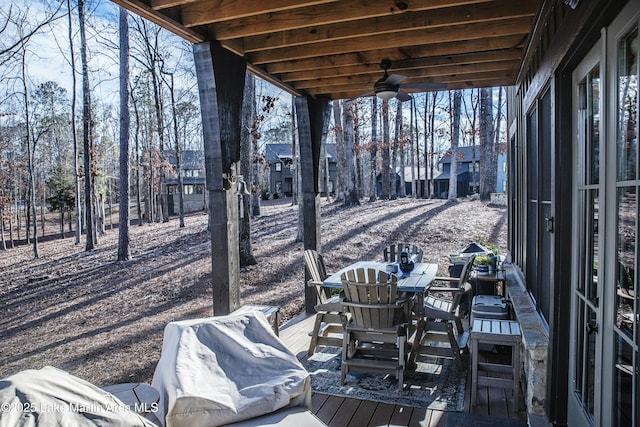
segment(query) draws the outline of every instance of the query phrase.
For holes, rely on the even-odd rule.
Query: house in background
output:
[[[187,150],[181,152],[182,165],[181,172],[183,179],[183,200],[185,213],[201,211],[206,209],[205,173],[205,166],[204,151],[200,150]],[[174,173],[166,178],[165,183],[166,183],[168,206],[168,213],[170,216],[179,214],[178,179],[177,170],[176,172],[177,159],[175,151],[166,152],[168,162],[174,167]]]
[[[291,148],[291,144],[266,144],[265,149],[265,157],[269,167],[269,192],[271,196],[275,195],[289,197],[293,196],[293,176],[292,169],[293,157]],[[330,194],[334,192],[337,170],[336,144],[326,144],[326,160],[325,164],[320,166],[320,176],[319,191],[321,195],[326,195],[327,191],[326,186],[326,170],[329,169],[329,176],[328,189]]]
[[[457,172],[457,197],[465,197],[479,192],[480,178],[480,148],[477,144],[473,146],[458,147]],[[448,152],[438,161],[442,168],[442,172],[434,178],[434,193],[437,198],[447,198],[449,190],[449,182],[451,170],[451,153]],[[496,193],[505,193],[507,189],[507,156],[503,153],[498,153],[497,160],[497,174]]]

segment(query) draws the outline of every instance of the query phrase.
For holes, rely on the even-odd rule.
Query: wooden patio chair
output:
[[[404,382],[403,378],[407,353],[407,335],[408,325],[406,317],[406,306],[411,300],[397,300],[397,277],[381,270],[359,268],[343,273],[341,277],[346,299],[341,303],[347,308],[349,315],[349,322],[346,327],[343,343],[341,374],[341,383],[345,384],[347,374],[350,370],[392,374],[397,378],[399,391],[403,390]]]
[[[468,351],[469,331],[464,329],[459,309],[462,298],[468,295],[472,289],[469,279],[475,256],[471,256],[466,261],[459,277],[435,277],[434,285],[429,288],[429,295],[425,296],[424,303],[424,318],[418,322],[414,343],[418,348],[412,351],[408,366],[415,368],[415,358],[417,354],[426,354],[434,356],[453,358],[458,369],[464,370],[465,366],[462,360],[462,352]],[[437,282],[446,284],[438,287]]]
[[[331,296],[329,290],[323,286],[323,282],[328,276],[322,255],[314,250],[310,249],[304,251],[305,263],[306,269],[310,277],[306,285],[315,288],[318,304],[314,307],[317,313],[312,333],[308,354],[311,355],[315,352],[316,347],[321,345],[328,346],[341,347],[343,338],[344,328],[346,324],[346,315],[343,307],[340,302],[340,295]]]
[[[386,262],[400,262],[400,254],[402,251],[406,251],[412,259],[413,261],[418,263],[422,262],[423,254],[423,249],[416,245],[411,243],[395,243],[397,244],[392,244],[388,247],[384,248],[383,253],[385,263]]]

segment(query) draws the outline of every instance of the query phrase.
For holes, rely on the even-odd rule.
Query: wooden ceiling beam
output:
[[[438,45],[414,46],[406,47],[401,50],[397,49],[385,49],[354,53],[348,53],[344,54],[267,64],[266,69],[274,75],[281,75],[288,72],[311,70],[321,70],[334,67],[349,67],[367,64],[374,65],[379,68],[381,58],[391,58],[392,64],[399,61],[409,61],[421,58],[434,65],[447,63],[447,57],[452,60],[461,55],[482,55],[486,53],[498,55],[499,58],[504,58],[505,52],[513,51],[521,56],[524,39],[520,34],[492,39],[484,39],[462,42],[442,43]]]
[[[132,12],[162,27],[192,43],[200,43],[206,40],[203,35],[191,29],[186,28],[176,21],[156,10],[139,0],[111,0],[116,4],[123,7]]]
[[[513,63],[519,62],[522,52],[521,50],[505,50],[503,51],[492,51],[468,54],[443,56],[444,57],[417,58],[414,60],[406,60],[392,61],[391,73],[398,73],[402,74],[402,70],[413,69],[421,69],[431,67],[440,67],[471,66],[496,62],[502,63],[506,61]],[[280,79],[285,82],[298,81],[330,77],[350,76],[356,74],[382,73],[379,63],[368,63],[337,67],[327,67],[320,69],[312,69],[287,73],[283,73],[279,75]]]
[[[183,6],[180,10],[183,24],[188,27],[206,25],[228,21],[246,19],[255,16],[269,16],[274,14],[283,13],[293,10],[313,7],[318,8],[326,7],[338,0],[281,0],[255,1],[240,0],[216,0],[215,2],[209,1],[200,1]]]
[[[350,21],[357,21],[370,18],[398,15],[405,15],[422,10],[432,10],[465,4],[471,4],[490,0],[412,0],[394,1],[402,7],[394,7],[394,2],[387,0],[343,0],[332,4],[311,6],[288,10],[279,13],[267,14],[258,14],[228,21],[215,23],[213,27],[217,39],[226,39],[246,37],[314,26],[318,26]],[[184,25],[188,27],[211,24],[215,22],[203,15],[197,16],[188,13],[188,8],[184,8],[182,14]]]
[[[499,0],[494,2],[415,12],[367,19],[356,22],[345,22],[329,25],[317,26],[247,37],[244,40],[244,48],[246,52],[279,48],[318,42],[379,34],[394,33],[400,28],[409,28],[416,30],[473,23],[478,23],[517,18],[528,18],[529,23],[535,12],[535,2],[530,0],[516,3],[511,0]]]
[[[155,10],[160,10],[178,6],[182,6],[186,5],[190,3],[194,3],[201,0],[150,0],[150,6]]]
[[[428,68],[412,69],[405,69],[393,70],[393,74],[399,74],[408,78],[403,82],[409,83],[427,81],[432,80],[437,81],[440,76],[461,76],[471,74],[493,72],[501,72],[515,69],[520,61],[501,61],[466,65],[442,66]],[[292,85],[297,89],[308,89],[314,87],[328,87],[341,85],[346,82],[357,84],[371,85],[383,75],[381,69],[375,73],[365,74],[358,70],[354,70],[353,74],[346,76],[331,77],[303,80],[296,80]]]
[[[525,36],[530,25],[530,20],[525,18],[517,18],[509,20],[477,24],[467,24],[437,28],[428,31],[422,30],[415,31],[411,30],[403,31],[398,31],[392,34],[378,35],[313,44],[251,53],[249,57],[252,63],[259,64],[339,54],[346,52],[359,52],[376,49],[395,48],[402,46],[411,46],[418,42],[422,45],[434,45],[459,41],[469,42],[490,38],[498,38],[504,36],[518,35]]]

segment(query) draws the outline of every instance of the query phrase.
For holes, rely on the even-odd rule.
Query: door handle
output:
[[[598,331],[598,326],[596,322],[595,321],[591,321],[587,323],[586,324],[586,330],[587,334],[597,333]]]
[[[546,225],[546,231],[550,233],[553,233],[554,231],[554,217],[552,216],[548,217],[545,217]]]

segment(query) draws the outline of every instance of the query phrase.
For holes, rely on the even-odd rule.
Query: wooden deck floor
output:
[[[470,426],[477,427],[488,426],[519,425],[518,421],[523,421],[526,427],[526,413],[522,410],[517,412],[512,404],[511,391],[484,387],[478,390],[478,404],[470,410],[470,386],[467,386],[465,396],[465,415],[421,408],[415,408],[326,395],[317,393],[313,393],[313,411],[323,422],[331,427],[347,426],[351,427],[368,426],[427,426],[431,427],[460,426]],[[309,333],[312,329],[315,316],[301,316],[284,325],[280,331],[280,337],[301,361],[306,357],[310,339]],[[456,414],[456,422],[448,422],[449,414]],[[466,384],[471,383],[470,374]],[[520,408],[525,408],[521,401]]]

